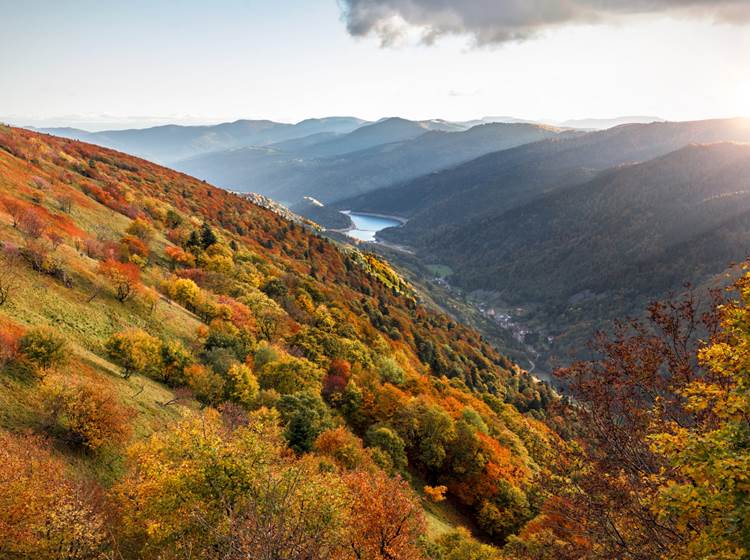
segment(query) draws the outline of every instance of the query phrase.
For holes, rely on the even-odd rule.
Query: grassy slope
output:
[[[51,277],[39,274],[24,266],[17,266],[17,286],[12,298],[0,311],[0,326],[25,329],[32,326],[45,325],[52,327],[68,340],[70,352],[66,369],[82,376],[103,381],[111,387],[124,404],[136,409],[133,424],[135,437],[144,437],[182,416],[182,406],[161,406],[174,397],[172,391],[163,385],[142,376],[124,380],[119,368],[104,356],[104,342],[114,333],[132,327],[140,327],[164,337],[190,341],[199,322],[193,315],[176,304],[162,302],[150,313],[141,308],[119,303],[110,296],[107,288],[95,274],[97,263],[65,243],[56,250],[57,257],[67,264],[72,277],[73,288],[68,288]],[[40,430],[43,425],[35,380],[19,372],[0,376],[0,428],[13,431]],[[130,220],[102,205],[77,196],[70,219],[80,230],[122,235]],[[28,187],[28,169],[19,168],[19,162],[6,152],[0,150],[0,195],[28,200],[39,195]],[[113,463],[119,463],[119,458],[110,456],[96,457],[70,451],[63,446],[57,446],[76,465],[105,481],[117,474]],[[11,244],[22,244],[23,240],[8,214],[0,211],[0,241]],[[43,205],[53,214],[55,210],[51,197]],[[52,178],[34,169],[33,177]]]

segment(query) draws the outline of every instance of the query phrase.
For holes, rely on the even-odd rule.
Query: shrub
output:
[[[112,259],[110,259],[101,263],[99,267],[99,273],[109,281],[114,291],[116,299],[123,303],[133,295],[137,289],[140,283],[140,269],[134,263],[122,263]]]
[[[402,438],[393,430],[385,426],[372,426],[366,434],[365,439],[368,446],[381,452],[374,454],[375,461],[383,468],[390,473],[400,471],[405,471],[408,461],[405,449],[406,445]]]
[[[256,371],[263,367],[268,363],[275,361],[279,359],[279,353],[277,349],[270,345],[264,342],[259,345],[254,355],[254,367]]]
[[[178,266],[185,267],[191,267],[195,265],[195,260],[194,256],[178,247],[167,247],[164,252],[171,262],[172,268],[177,268]]]
[[[250,367],[244,364],[234,364],[229,369],[227,376],[228,393],[229,399],[247,408],[251,407],[256,403],[259,392],[259,385],[257,380]]]
[[[320,392],[323,372],[311,362],[302,358],[287,356],[281,360],[268,363],[260,369],[258,379],[263,389],[273,389],[282,394],[289,394],[304,390],[308,390],[318,393]]]
[[[139,218],[137,218],[130,223],[126,230],[126,233],[139,239],[145,243],[148,243],[154,234],[154,230],[151,224],[146,220]]]
[[[164,371],[162,357],[162,344],[160,340],[139,329],[133,329],[113,335],[106,343],[106,348],[110,357],[123,368],[124,377],[128,378],[134,373],[142,374],[163,379]]]
[[[178,341],[170,341],[162,345],[161,350],[161,360],[163,368],[163,378],[171,385],[177,385],[185,383],[184,370],[194,362],[193,357],[187,349]]]
[[[22,436],[0,431],[0,557],[9,559],[40,560],[92,560],[101,558],[106,538],[103,515],[99,511],[92,493],[83,484],[67,475],[65,462],[53,455],[45,441],[38,437],[26,435]]]
[[[189,309],[194,309],[200,295],[201,290],[194,281],[184,278],[178,278],[168,283],[167,288],[168,295],[175,301]]]
[[[42,401],[50,420],[50,426],[61,433],[68,442],[96,450],[107,444],[118,445],[125,442],[130,436],[130,428],[128,421],[132,414],[132,410],[120,404],[112,390],[108,386],[83,379],[75,379],[63,382],[60,378],[48,378],[41,389]]]
[[[373,466],[372,460],[367,450],[365,450],[360,439],[350,432],[347,428],[341,426],[334,429],[330,429],[325,431],[319,435],[315,442],[315,450],[320,454],[331,458],[341,467],[348,470],[360,469]]]
[[[311,450],[316,438],[325,430],[331,426],[331,420],[326,405],[318,394],[310,392],[300,392],[293,395],[286,395],[281,398],[278,404],[278,408],[286,425],[284,435],[290,447],[298,453],[303,453]]]
[[[188,386],[193,392],[197,400],[204,405],[215,405],[221,401],[224,393],[224,380],[209,367],[198,364],[194,364],[185,368],[184,374],[186,382]]]
[[[120,241],[119,247],[120,257],[121,261],[132,262],[136,264],[146,263],[151,250],[140,238],[130,235],[125,235]]]
[[[49,369],[63,364],[66,359],[66,353],[67,341],[52,329],[48,327],[35,327],[22,336],[20,342],[20,350],[24,357],[28,360],[39,370],[43,372]]]
[[[431,546],[430,557],[439,558],[442,560],[497,560],[502,557],[498,555],[497,549],[489,545],[484,544],[474,539],[468,530],[462,527],[453,531],[441,534]]]
[[[20,334],[14,330],[6,327],[0,327],[0,368],[1,368],[18,357],[20,350]]]
[[[399,385],[403,384],[405,377],[403,370],[393,357],[383,357],[378,364],[378,369],[381,379],[394,385]]]
[[[16,291],[19,285],[17,268],[18,255],[16,251],[0,243],[0,307],[8,302]]]

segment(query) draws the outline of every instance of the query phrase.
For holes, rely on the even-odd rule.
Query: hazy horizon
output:
[[[0,122],[20,127],[32,127],[38,129],[65,128],[79,129],[88,132],[140,129],[171,125],[186,126],[211,126],[245,120],[267,120],[283,124],[296,124],[305,120],[336,117],[353,118],[362,118],[357,115],[330,114],[305,117],[301,119],[268,119],[261,116],[246,117],[206,118],[179,115],[171,117],[139,116],[115,118],[110,115],[102,115],[102,119],[80,115],[74,115],[44,118],[26,117],[0,116]],[[439,116],[409,119],[416,121],[443,120],[451,122],[461,122],[504,117],[510,117],[542,124],[557,125],[580,120],[606,120],[648,118],[667,120],[658,115],[610,115],[598,117],[580,116],[563,119],[527,119],[523,116],[498,114],[479,115],[475,117],[453,121]],[[402,115],[388,115],[370,120],[362,119],[366,123],[372,123],[391,118],[409,118]],[[705,119],[720,118],[734,118],[732,117],[705,117]],[[745,115],[735,115],[743,119]]]

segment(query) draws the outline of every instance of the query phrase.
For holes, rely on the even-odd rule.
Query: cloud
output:
[[[418,31],[424,44],[431,44],[445,35],[469,35],[477,45],[498,44],[511,41],[523,41],[534,37],[546,29],[572,24],[605,22],[632,15],[673,15],[730,23],[750,23],[750,0],[339,0],[343,18],[350,34],[354,36],[378,36],[383,46],[390,46],[399,43],[411,32]]]
[[[448,91],[448,96],[453,97],[465,97],[476,96],[480,94],[480,90],[472,90],[470,91],[453,89]]]

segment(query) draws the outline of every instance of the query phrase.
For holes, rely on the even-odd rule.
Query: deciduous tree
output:
[[[140,269],[134,263],[122,263],[110,258],[99,265],[99,273],[110,282],[117,300],[123,303],[129,299],[136,291],[140,283]]]
[[[422,509],[413,496],[408,484],[398,477],[390,478],[381,471],[357,472],[346,475],[345,480],[351,495],[348,546],[355,558],[374,560],[414,560],[423,559],[424,555],[418,542],[425,530],[425,521]]]
[[[52,428],[70,443],[83,446],[92,450],[96,450],[106,445],[120,445],[129,438],[131,431],[129,421],[133,411],[123,406],[118,400],[114,392],[107,385],[80,378],[65,379],[57,378],[47,378],[41,390],[44,407],[49,416]]]

